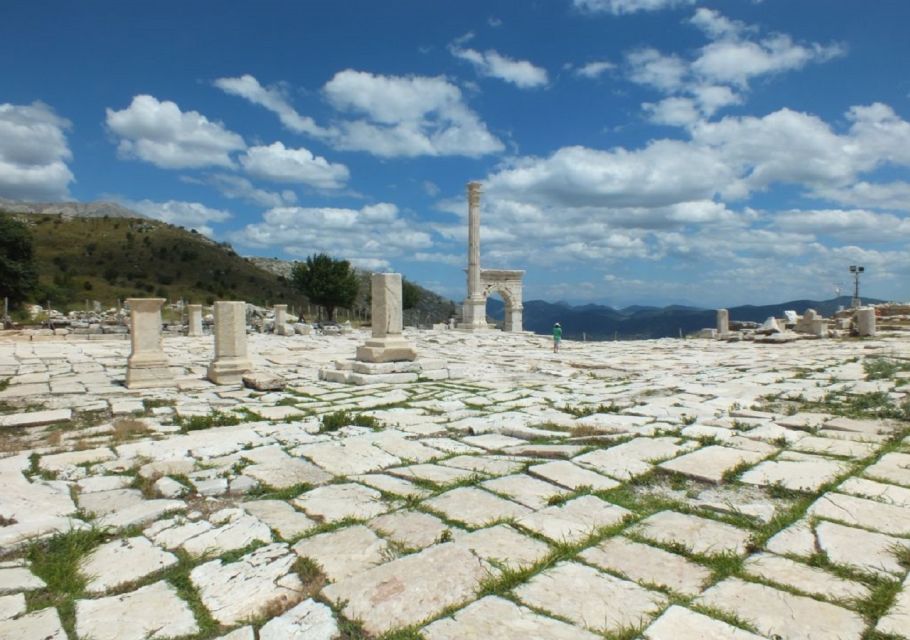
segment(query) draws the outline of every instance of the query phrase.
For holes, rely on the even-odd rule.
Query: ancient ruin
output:
[[[214,358],[207,370],[207,378],[216,384],[225,385],[241,384],[244,374],[252,370],[253,366],[247,356],[247,336],[246,303],[239,301],[216,301],[214,307]]]
[[[188,328],[187,335],[190,337],[199,337],[204,335],[203,326],[202,305],[198,304],[190,304],[186,306],[188,317]]]
[[[127,300],[130,310],[131,353],[128,359],[125,384],[129,388],[134,389],[172,386],[175,380],[170,370],[167,357],[163,351],[161,329],[162,322],[161,309],[166,299],[158,298],[133,298]]]
[[[489,296],[496,293],[502,296],[505,306],[504,331],[511,332],[519,332],[523,331],[522,322],[523,301],[522,294],[522,280],[525,272],[521,270],[481,269],[480,262],[480,206],[481,184],[477,182],[469,182],[467,187],[469,232],[468,241],[467,295],[462,308],[462,322],[458,325],[459,329],[467,331],[478,331],[490,329],[486,319],[486,303]]]

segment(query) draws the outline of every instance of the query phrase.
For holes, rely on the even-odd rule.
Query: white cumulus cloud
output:
[[[465,105],[460,89],[443,77],[407,76],[386,76],[348,69],[338,73],[324,86],[323,91],[330,103],[341,112],[362,115],[362,119],[339,122],[340,131],[329,140],[336,148],[364,151],[383,157],[433,155],[458,155],[476,157],[500,151],[504,148],[502,143],[490,133],[478,116]]]
[[[260,222],[248,225],[231,235],[232,242],[246,247],[259,248],[280,247],[289,254],[301,257],[321,252],[349,260],[356,265],[366,268],[378,267],[387,268],[391,259],[430,249],[433,245],[430,234],[400,215],[397,207],[390,203],[379,203],[358,209],[319,207],[276,207],[265,212]]]
[[[275,182],[297,183],[323,189],[337,189],[345,185],[349,177],[349,171],[345,165],[332,163],[322,157],[316,156],[305,148],[287,149],[280,141],[270,145],[250,147],[238,160],[248,174],[254,177]]]
[[[574,6],[581,10],[596,13],[609,13],[615,15],[631,14],[643,11],[654,11],[672,8],[679,6],[694,4],[695,0],[573,0]]]
[[[542,87],[548,84],[548,75],[546,70],[526,60],[516,60],[503,55],[492,49],[482,52],[468,48],[463,48],[454,45],[450,47],[450,52],[457,58],[470,62],[481,76],[497,78],[523,89]]]
[[[226,211],[209,207],[201,203],[170,200],[165,202],[158,202],[145,199],[138,201],[120,200],[124,205],[151,218],[157,219],[168,223],[193,229],[208,236],[213,236],[214,232],[210,224],[214,222],[223,222],[232,217],[230,213]]]
[[[591,61],[575,69],[574,73],[579,76],[591,79],[596,79],[608,71],[613,70],[616,66],[615,64],[608,61]]]
[[[0,104],[0,196],[20,200],[59,200],[68,196],[68,184],[75,179],[66,162],[73,158],[67,142],[65,131],[71,126],[69,121],[57,115],[52,108],[40,102],[29,105]]]
[[[173,169],[212,166],[233,167],[233,162],[228,154],[246,147],[241,136],[229,130],[220,122],[211,121],[203,115],[195,111],[183,112],[175,102],[161,101],[151,95],[136,95],[128,107],[118,111],[108,108],[106,118],[108,128],[119,138],[118,151],[122,156],[139,158],[162,168]]]
[[[288,189],[278,192],[258,188],[248,179],[238,175],[217,173],[207,175],[201,179],[185,176],[180,179],[191,184],[206,184],[214,187],[223,195],[231,199],[239,199],[267,208],[292,204],[297,201],[297,196],[292,190]]]
[[[263,107],[276,114],[284,126],[292,131],[317,136],[322,136],[326,134],[326,130],[321,127],[310,117],[300,115],[290,103],[285,92],[281,86],[263,87],[256,78],[248,74],[237,77],[225,77],[214,80],[214,85],[229,94],[241,97],[253,103]]]

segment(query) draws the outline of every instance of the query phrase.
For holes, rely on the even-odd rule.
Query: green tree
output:
[[[359,287],[359,280],[354,270],[347,260],[335,259],[323,253],[307,257],[305,262],[297,262],[292,271],[292,279],[295,286],[314,303],[325,307],[330,321],[334,319],[335,309],[339,307],[350,308],[356,299]]]
[[[32,238],[26,225],[5,214],[0,214],[0,298],[8,297],[12,306],[27,299],[37,284],[37,274],[34,262]]]
[[[402,306],[404,310],[412,309],[416,307],[420,301],[421,297],[421,292],[419,287],[415,284],[405,279],[402,279]]]

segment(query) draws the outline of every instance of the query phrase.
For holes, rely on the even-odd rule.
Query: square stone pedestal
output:
[[[253,370],[253,366],[250,360],[246,358],[236,357],[221,357],[211,363],[207,370],[207,378],[216,384],[221,385],[237,385],[242,384],[244,375]]]
[[[413,345],[406,340],[400,335],[394,335],[380,338],[375,337],[368,340],[362,345],[357,348],[356,357],[358,361],[369,363],[386,363],[415,361],[417,357],[417,352]]]
[[[175,385],[175,378],[169,367],[169,362],[165,356],[156,354],[133,354],[128,361],[125,384],[127,388],[132,389],[154,388],[171,387]]]

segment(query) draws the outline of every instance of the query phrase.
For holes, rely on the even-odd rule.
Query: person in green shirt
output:
[[[560,344],[562,337],[562,329],[560,323],[554,323],[553,332],[553,349],[554,353],[558,352]]]

